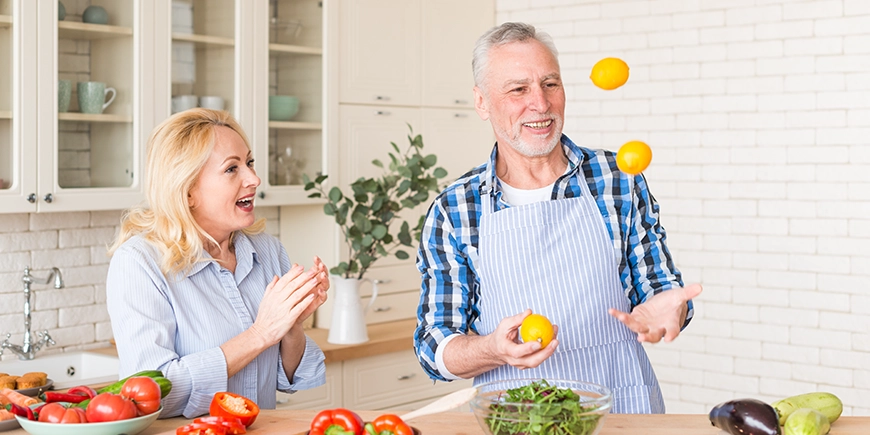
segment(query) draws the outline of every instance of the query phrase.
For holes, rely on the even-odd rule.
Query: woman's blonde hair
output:
[[[228,112],[197,108],[175,114],[156,127],[149,138],[145,174],[145,204],[133,207],[124,213],[118,237],[109,250],[110,256],[125,242],[135,235],[139,235],[156,247],[161,254],[160,267],[164,275],[168,277],[187,271],[197,262],[206,260],[203,255],[204,239],[218,247],[217,242],[200,227],[192,215],[189,202],[189,194],[214,148],[216,127],[225,126],[239,134],[250,151],[250,144],[240,125]],[[265,227],[265,219],[260,219],[242,231],[249,235],[262,232]]]

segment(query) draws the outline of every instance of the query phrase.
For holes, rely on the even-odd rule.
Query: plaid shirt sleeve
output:
[[[436,369],[435,354],[438,346],[444,338],[456,333],[465,334],[474,329],[473,323],[479,316],[478,305],[479,283],[473,260],[477,253],[479,209],[480,197],[476,183],[470,183],[467,176],[456,182],[434,201],[427,214],[422,232],[417,261],[417,265],[422,277],[421,296],[417,314],[418,322],[414,337],[416,353],[423,369],[434,380],[448,380]]]

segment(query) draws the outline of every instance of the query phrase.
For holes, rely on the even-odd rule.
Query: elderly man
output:
[[[415,345],[420,363],[433,380],[450,380],[474,377],[475,383],[514,378],[577,379],[605,385],[614,392],[613,413],[664,413],[664,404],[656,377],[641,342],[672,341],[692,319],[692,298],[701,293],[701,285],[684,286],[665,243],[665,232],[659,222],[659,209],[642,175],[631,176],[618,170],[613,152],[578,147],[563,132],[565,97],[555,46],[549,36],[524,23],[506,23],[485,33],[474,48],[473,61],[475,105],[479,116],[491,124],[497,140],[489,161],[462,176],[435,199],[427,214],[416,263],[423,277]],[[557,325],[557,337],[544,348],[536,341],[522,343],[517,332],[524,318],[533,312],[544,315]]]

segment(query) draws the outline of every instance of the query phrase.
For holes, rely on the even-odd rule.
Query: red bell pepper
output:
[[[227,435],[227,430],[218,424],[204,423],[198,423],[194,422],[180,427],[176,429],[176,435]]]
[[[207,416],[194,419],[192,423],[202,423],[218,425],[224,428],[227,435],[240,435],[246,433],[246,429],[239,418],[231,417],[231,418],[215,416]]]
[[[398,416],[393,414],[385,414],[377,417],[376,419],[366,426],[367,435],[414,435],[413,429],[409,426]]]
[[[309,435],[364,435],[364,424],[362,418],[354,412],[343,408],[324,410],[318,413],[312,421],[309,433]]]
[[[214,395],[209,408],[209,414],[213,416],[232,418],[238,418],[245,427],[248,427],[254,423],[260,411],[258,405],[249,399],[243,396],[229,392],[219,392]]]

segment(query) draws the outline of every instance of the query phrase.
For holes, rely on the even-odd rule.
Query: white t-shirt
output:
[[[507,184],[503,180],[499,179],[503,192],[503,199],[509,204],[513,206],[520,206],[543,201],[549,200],[555,183],[540,188],[528,190],[522,189],[518,189]]]

